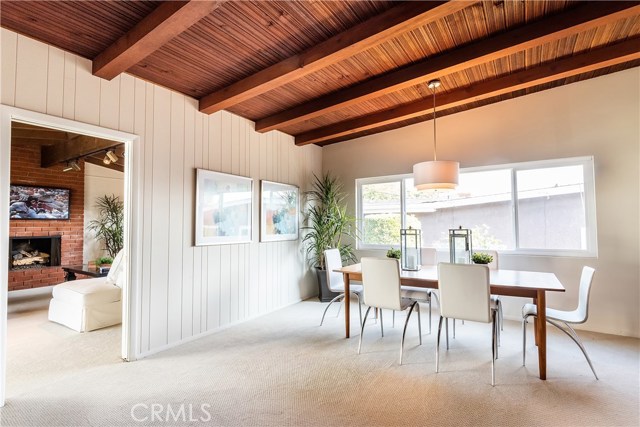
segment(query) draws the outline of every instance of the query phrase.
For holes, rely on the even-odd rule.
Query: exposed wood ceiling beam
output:
[[[472,4],[468,1],[431,1],[415,2],[409,1],[393,8],[327,40],[301,53],[288,58],[218,91],[204,96],[199,103],[200,111],[209,114],[225,109],[322,69],[409,31],[419,26],[452,14]]]
[[[130,68],[199,21],[221,5],[226,0],[208,1],[190,0],[192,1],[167,1],[162,3],[134,27],[96,57],[93,61],[93,74],[99,77],[110,80]]]
[[[50,146],[45,146],[41,147],[41,167],[45,168],[60,163],[79,158],[120,145],[122,143],[81,135],[72,139]]]
[[[87,163],[89,163],[103,167],[121,172],[124,172],[124,166],[117,164],[112,163],[108,164],[104,164],[102,160],[94,158],[95,157],[85,157],[84,160]]]
[[[616,44],[562,59],[553,61],[546,64],[480,83],[476,83],[471,86],[440,95],[436,99],[436,106],[441,110],[486,99],[584,73],[630,61],[640,58],[640,38],[636,37]],[[422,101],[407,104],[391,109],[307,132],[296,136],[296,145],[304,145],[332,140],[365,131],[385,126],[430,113],[434,104],[430,98]]]
[[[11,138],[31,139],[46,140],[50,140],[53,142],[59,140],[67,140],[69,137],[69,133],[61,131],[42,128],[36,129],[16,128],[12,128],[11,133]]]
[[[413,65],[383,75],[341,91],[327,95],[257,121],[255,129],[261,132],[279,129],[341,109],[439,77],[450,74],[518,52],[627,17],[640,13],[640,5],[636,2],[589,2],[564,12],[527,25],[454,50],[434,57],[430,57]]]

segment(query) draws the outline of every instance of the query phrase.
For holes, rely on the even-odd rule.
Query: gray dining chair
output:
[[[436,351],[436,372],[439,372],[440,351],[439,351],[442,326],[444,319],[452,318],[485,323],[492,323],[492,344],[491,385],[495,386],[495,361],[497,357],[497,336],[498,332],[497,317],[497,305],[491,298],[490,293],[489,270],[485,265],[439,263],[438,268],[438,284],[440,296],[440,316],[438,328]]]
[[[420,316],[420,306],[416,300],[401,297],[401,290],[399,264],[396,259],[363,257],[361,260],[363,291],[363,302],[367,307],[362,324],[358,348],[358,354],[360,354],[362,345],[364,329],[366,324],[367,318],[371,308],[388,309],[395,311],[402,311],[409,309],[404,325],[401,342],[399,363],[402,364],[403,356],[403,351],[407,327],[410,318],[413,311],[417,306],[418,316],[419,341],[422,345],[421,321]],[[385,334],[381,328],[383,336]],[[380,320],[382,325],[382,316]]]
[[[588,318],[588,310],[590,293],[595,269],[584,265],[581,275],[579,290],[578,305],[576,309],[571,311],[566,311],[546,308],[545,313],[547,322],[559,329],[571,338],[579,347],[586,359],[596,379],[599,379],[591,361],[583,344],[576,332],[569,324],[581,324],[586,322]],[[524,305],[522,310],[523,320],[522,326],[523,336],[523,366],[525,366],[526,356],[526,327],[528,318],[532,316],[537,317],[537,306],[529,303]],[[564,324],[564,329],[560,323]]]

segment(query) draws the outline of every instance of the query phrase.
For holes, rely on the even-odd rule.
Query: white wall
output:
[[[118,196],[120,200],[124,200],[124,173],[89,163],[84,163],[84,170],[85,181],[84,186],[84,229],[83,254],[83,261],[85,264],[98,258],[107,255],[103,244],[95,238],[95,234],[87,229],[90,222],[98,218],[99,214],[96,205],[97,198],[107,195],[113,195]]]
[[[109,82],[92,76],[90,61],[3,29],[1,35],[1,103],[140,135],[143,174],[142,217],[135,220],[140,226],[143,240],[141,281],[132,285],[140,287],[142,317],[139,324],[139,352],[144,355],[229,324],[259,315],[313,295],[316,285],[305,267],[299,242],[258,243],[258,197],[254,191],[254,243],[203,247],[193,247],[193,228],[195,168],[202,168],[253,177],[257,189],[260,179],[296,184],[305,191],[313,172],[321,172],[321,149],[317,147],[295,147],[292,137],[278,132],[256,133],[252,122],[226,112],[221,112],[208,116],[198,112],[196,100],[125,74]],[[1,278],[1,286],[6,286],[6,276]]]
[[[500,256],[500,267],[555,272],[567,290],[565,295],[550,293],[547,300],[550,306],[567,309],[575,308],[579,277],[583,264],[596,267],[590,310],[590,318],[583,328],[595,331],[639,337],[640,333],[639,235],[640,231],[639,193],[640,181],[640,68],[628,70],[491,105],[438,119],[438,159],[459,160],[464,167],[590,155],[594,155],[595,169],[599,258],[564,258],[560,257]],[[355,193],[355,178],[410,173],[414,163],[432,158],[432,121],[403,128],[328,146],[323,149],[323,168],[337,174],[350,193],[349,199],[354,213]],[[505,304],[506,315],[518,319],[522,300],[512,300]]]

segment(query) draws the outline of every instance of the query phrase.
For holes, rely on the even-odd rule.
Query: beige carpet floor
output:
[[[362,355],[356,355],[357,338],[343,339],[343,318],[329,317],[321,328],[318,324],[324,305],[314,301],[307,301],[136,362],[109,364],[110,359],[97,359],[95,365],[85,364],[64,376],[41,376],[42,381],[9,391],[8,405],[0,410],[1,425],[113,426],[134,425],[307,426],[511,426],[638,426],[640,422],[640,340],[592,333],[581,333],[601,380],[596,381],[577,346],[561,333],[549,330],[548,381],[538,380],[535,346],[528,344],[529,365],[522,368],[520,323],[506,322],[497,368],[497,386],[490,386],[490,329],[488,325],[467,323],[457,327],[457,336],[448,352],[442,352],[441,373],[435,374],[435,332],[428,336],[425,317],[423,346],[417,346],[417,326],[413,321],[409,326],[404,365],[398,366],[401,319],[393,329],[390,316],[385,317],[385,337],[381,339],[378,325],[367,326]],[[85,359],[83,355],[74,355],[69,341],[69,359]]]
[[[121,325],[81,334],[64,326],[47,321],[48,305],[51,298],[51,287],[36,290],[27,294],[15,293],[10,294],[8,309],[7,365],[7,387],[9,397],[19,395],[39,386],[61,380],[68,376],[90,368],[121,363]]]

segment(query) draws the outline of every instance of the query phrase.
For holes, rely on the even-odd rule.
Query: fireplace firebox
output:
[[[61,265],[61,236],[31,236],[27,237],[11,237],[9,240],[9,270],[16,270],[57,266]]]

